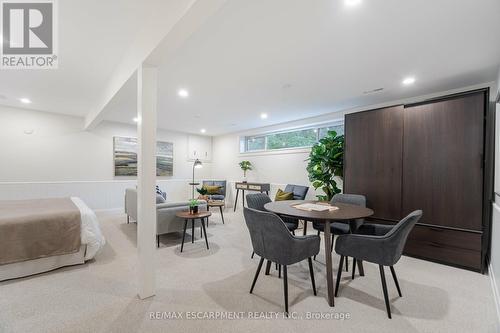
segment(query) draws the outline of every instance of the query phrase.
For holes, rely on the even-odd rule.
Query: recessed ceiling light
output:
[[[28,104],[32,103],[30,99],[26,98],[21,98],[19,99],[22,103],[27,104]]]
[[[267,119],[268,118],[268,114],[266,113],[261,113],[260,118],[263,119]]]
[[[139,122],[139,118],[138,117],[134,117],[133,120],[136,124],[137,123]]]
[[[350,6],[355,6],[360,4],[361,2],[361,0],[344,0],[345,5]]]
[[[206,134],[206,129],[201,129],[200,132],[204,134],[205,132]]]
[[[405,78],[402,82],[404,85],[410,85],[414,83],[415,82],[415,78],[413,77],[409,77]]]
[[[187,98],[189,96],[189,92],[185,89],[182,89],[178,90],[178,96],[183,98]]]

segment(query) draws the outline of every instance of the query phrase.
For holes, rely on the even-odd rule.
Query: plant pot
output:
[[[198,208],[200,207],[196,206],[192,206],[194,207],[190,207],[190,214],[197,214],[199,209]]]
[[[209,197],[208,195],[200,195],[198,198],[198,200],[201,200],[208,201]]]

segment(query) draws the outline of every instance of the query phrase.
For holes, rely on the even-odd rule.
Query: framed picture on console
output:
[[[137,176],[137,168],[138,164],[137,157],[137,138],[121,137],[114,137],[113,139],[114,175],[118,177],[121,176]],[[156,159],[157,163],[156,168],[157,172],[157,176],[173,176],[173,143],[169,142],[158,141],[156,149]]]

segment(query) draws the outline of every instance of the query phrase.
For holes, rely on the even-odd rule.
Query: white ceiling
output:
[[[87,115],[101,99],[104,90],[120,61],[136,39],[141,38],[142,28],[151,22],[153,14],[159,11],[177,12],[189,4],[187,0],[65,0],[57,1],[59,14],[59,68],[55,70],[0,70],[0,95],[7,98],[0,98],[0,104],[65,114],[81,116]],[[33,103],[26,105],[19,102],[22,97],[28,97]]]
[[[159,128],[197,133],[203,127],[210,136],[279,123],[356,107],[401,99],[495,80],[500,62],[500,0],[459,1],[455,0],[363,0],[357,7],[346,7],[343,0],[229,0],[173,52],[160,56],[159,73]],[[70,6],[61,1],[61,45],[66,44],[73,47],[64,47],[59,71],[23,72],[2,72],[0,78],[0,94],[15,96],[27,95],[34,100],[32,107],[50,111],[84,115],[111,72],[114,63],[126,49],[128,36],[147,18],[146,10],[135,1],[72,1],[80,5]],[[104,119],[132,123],[136,106],[135,78],[131,78],[104,110]],[[86,17],[81,11],[90,12],[87,3],[98,4],[108,3],[98,15],[91,14],[93,24],[87,29]],[[401,81],[407,75],[415,75],[417,82],[411,86],[402,86]],[[68,35],[82,36],[92,47],[88,50]],[[189,89],[190,98],[180,99],[176,93],[179,88]],[[383,87],[384,91],[374,94],[362,94],[366,91]],[[269,114],[268,120],[261,120],[259,116],[263,111]]]

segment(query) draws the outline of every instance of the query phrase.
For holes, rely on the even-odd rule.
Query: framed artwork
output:
[[[114,145],[114,172],[115,176],[137,176],[137,169],[138,165],[137,156],[137,138],[119,137],[113,137]],[[156,171],[157,176],[173,176],[173,143],[158,141],[156,149]]]

